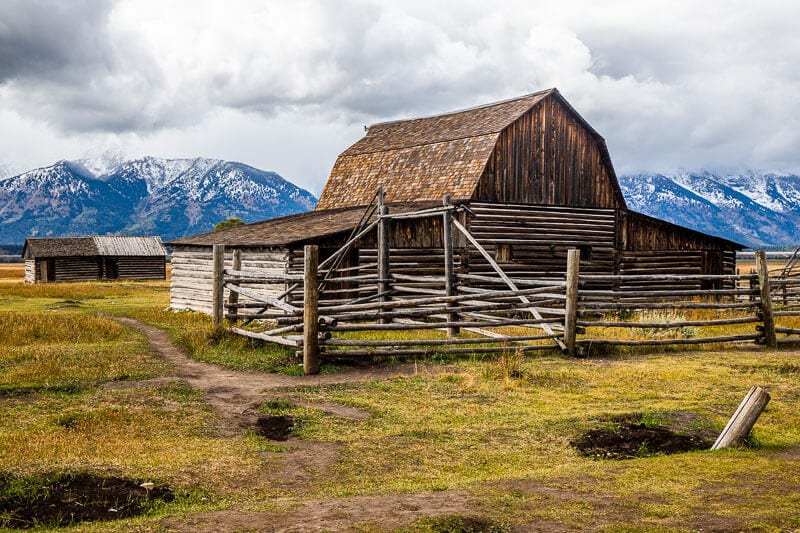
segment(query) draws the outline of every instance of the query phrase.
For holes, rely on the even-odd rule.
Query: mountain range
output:
[[[251,222],[311,210],[316,202],[314,196],[272,172],[263,171],[240,163],[209,159],[164,159],[149,157],[128,161],[120,154],[107,154],[100,158],[58,162],[51,166],[0,179],[0,243],[19,244],[28,236],[65,236],[101,234],[159,235],[166,240],[212,230],[215,224],[232,216]],[[694,173],[624,175],[618,178],[629,209],[753,247],[800,244],[800,176],[792,174],[749,172],[735,175],[706,171]]]
[[[306,211],[314,207],[316,199],[312,194],[290,183],[276,173],[260,170],[240,163],[209,159],[165,159],[146,157],[128,161],[115,161],[111,167],[94,160],[60,161],[51,166],[37,169],[0,181],[0,243],[20,243],[30,236],[49,237],[103,234],[158,235],[165,240],[212,230],[215,224],[232,216],[250,222]]]
[[[753,247],[781,245],[797,245],[800,241],[800,176],[789,174],[752,172],[730,175],[707,171],[698,173],[682,173],[669,175],[655,174],[644,174],[623,176],[618,178],[629,209]]]

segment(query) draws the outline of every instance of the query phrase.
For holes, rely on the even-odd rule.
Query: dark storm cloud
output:
[[[45,1],[41,0],[4,0],[0,5],[0,107],[12,108],[18,113],[51,125],[64,132],[109,132],[148,131],[195,122],[203,113],[197,111],[194,100],[177,98],[166,90],[167,81],[154,56],[138,46],[134,27],[112,27],[113,10],[118,3],[108,0]]]
[[[112,2],[105,0],[49,1],[35,0],[4,0],[0,5],[0,83],[21,79],[42,80],[57,78],[77,78],[108,65],[108,44],[105,29]]]
[[[306,124],[323,131],[404,117],[444,112],[556,87],[607,140],[619,172],[729,166],[800,168],[796,147],[800,142],[800,34],[795,30],[800,4],[770,0],[757,4],[742,0],[698,2],[678,0],[648,2],[571,0],[559,4],[540,0],[504,0],[490,6],[483,0],[463,0],[455,10],[446,0],[339,0],[239,0],[232,2],[190,0],[40,1],[0,0],[0,110],[57,133],[109,132],[154,135],[171,130],[176,138],[221,116],[236,116],[242,121]],[[241,126],[231,127],[230,136],[237,136]]]

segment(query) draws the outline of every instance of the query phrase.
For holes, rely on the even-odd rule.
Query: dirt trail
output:
[[[406,365],[382,367],[356,368],[339,373],[313,376],[290,376],[281,374],[235,371],[218,365],[196,361],[172,344],[168,334],[164,331],[127,317],[115,317],[119,322],[142,331],[155,351],[174,366],[172,376],[184,381],[190,386],[204,393],[209,404],[219,412],[227,423],[228,430],[240,428],[252,428],[258,418],[257,405],[276,396],[277,389],[296,387],[353,383],[378,379],[385,379],[402,375],[412,375],[419,372],[437,372],[442,370],[424,366]],[[332,415],[352,419],[364,419],[370,417],[368,412],[352,407],[334,403],[324,402],[307,406],[318,408]]]

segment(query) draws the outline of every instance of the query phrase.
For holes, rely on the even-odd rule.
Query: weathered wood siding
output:
[[[162,280],[166,279],[166,257],[148,257],[122,256],[117,259],[116,270],[117,268],[117,279],[140,280]],[[109,277],[106,271],[104,279],[115,279]]]
[[[36,260],[25,260],[24,283],[34,283],[37,281],[36,270]]]
[[[570,110],[558,99],[551,96],[504,129],[500,135],[473,197],[476,200],[491,202],[551,205],[600,208],[623,208],[623,201],[617,185],[604,143]]]
[[[50,269],[47,281],[53,282],[112,280],[161,280],[166,279],[166,258],[149,256],[143,257],[130,256],[112,257],[84,256],[86,257],[71,257],[37,258],[33,260],[26,260],[25,280],[27,283],[42,282],[42,268],[50,262]]]
[[[210,247],[179,248],[174,246],[171,263],[170,306],[174,309],[185,309],[212,314],[212,287],[213,269],[212,252]],[[242,269],[260,271],[271,274],[284,274],[287,270],[289,249],[255,250],[244,249],[242,256]],[[277,296],[287,288],[285,283],[272,283],[274,284],[253,286],[245,284],[243,286],[270,296]],[[232,249],[227,249],[225,256],[225,268],[232,268]],[[240,294],[239,301],[243,304],[251,300]],[[230,292],[226,289],[224,297],[227,301]]]
[[[54,260],[54,278],[48,281],[79,281],[100,280],[100,265],[97,257],[56,257]]]
[[[470,231],[484,248],[490,252],[510,277],[537,279],[563,275],[566,271],[567,250],[576,248],[581,250],[581,273],[610,274],[614,272],[615,212],[610,209],[583,209],[564,207],[489,204],[473,202],[469,207],[475,216],[470,220]],[[478,274],[492,274],[491,266],[473,249],[469,262],[470,272]]]
[[[629,211],[619,211],[618,216],[619,231],[618,240],[618,270],[620,274],[639,275],[647,274],[706,275],[735,274],[736,268],[736,246],[732,243],[650,217]],[[693,283],[662,280],[627,282],[620,288],[635,290],[650,288],[662,290],[667,289],[707,289],[719,285],[710,281]]]
[[[619,225],[620,236],[619,245],[621,250],[630,251],[657,250],[733,250],[737,248],[734,243],[682,227],[651,217],[641,214],[625,210],[618,213],[620,218]]]

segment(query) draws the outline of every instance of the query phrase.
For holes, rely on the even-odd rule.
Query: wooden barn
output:
[[[159,237],[101,236],[88,237],[56,238],[27,238],[23,250],[23,257],[25,261],[25,283],[65,281],[108,280],[166,280],[166,250]]]
[[[244,252],[244,267],[284,273],[301,269],[303,244],[319,244],[322,257],[344,244],[381,187],[389,214],[399,215],[388,224],[391,274],[400,277],[404,272],[442,274],[441,218],[409,215],[440,205],[445,194],[458,209],[457,219],[511,277],[535,279],[564,274],[568,249],[581,250],[581,272],[601,274],[629,273],[722,274],[735,273],[735,254],[741,245],[627,210],[604,139],[586,122],[554,88],[515,99],[436,116],[371,125],[366,135],[339,156],[314,211],[168,242],[173,248],[172,307],[209,311],[211,303],[211,246],[219,243]],[[363,237],[348,255],[343,267],[374,275],[377,257],[374,233]],[[461,272],[493,274],[492,269],[460,235],[454,241],[456,269]],[[281,297],[287,287],[276,285],[271,292]],[[674,280],[661,282],[660,287],[679,283]],[[348,288],[330,289],[329,295]],[[637,281],[636,290],[648,286]]]

